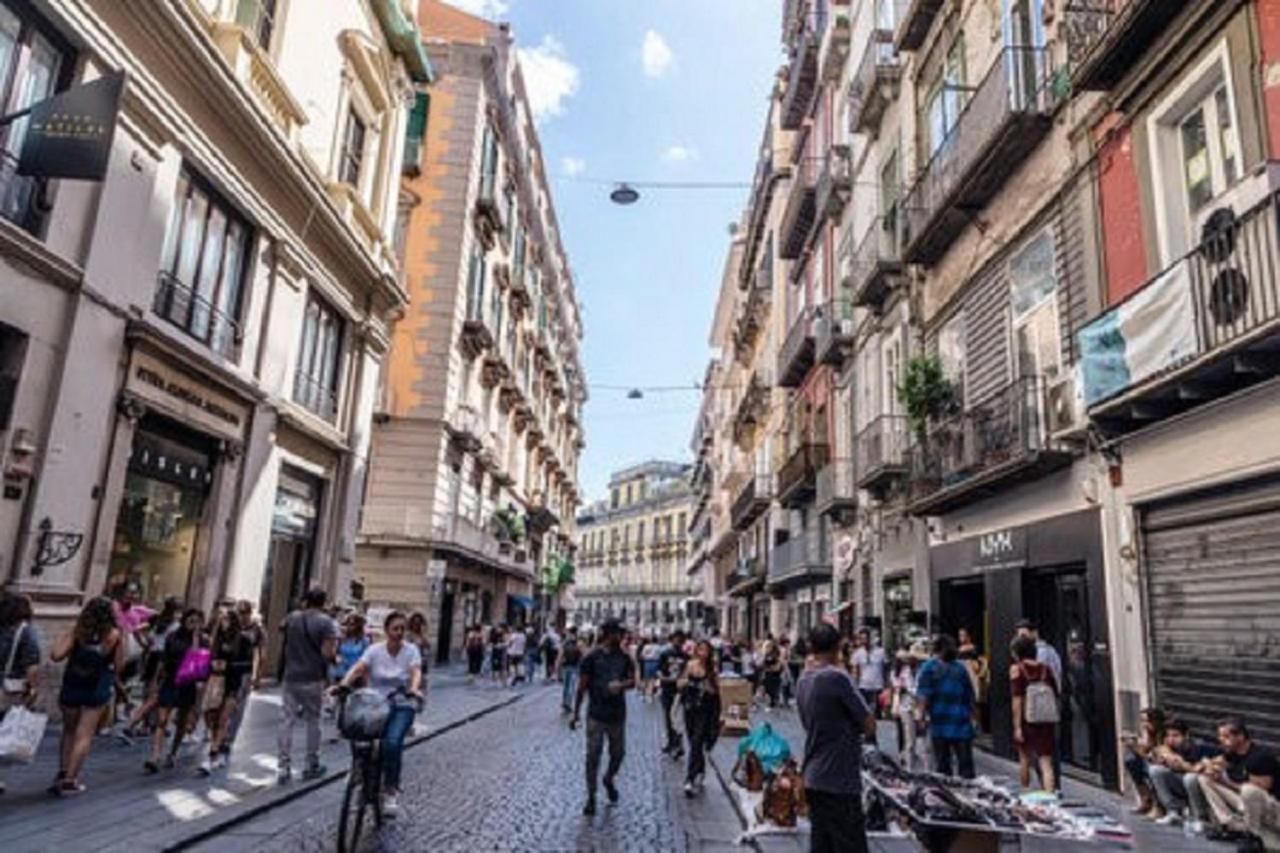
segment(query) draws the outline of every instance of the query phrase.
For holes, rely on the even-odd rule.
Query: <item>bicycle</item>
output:
[[[414,703],[420,708],[420,699],[401,687],[385,698],[373,691],[361,690],[361,694],[373,694],[364,700],[372,703],[374,695],[381,703],[381,708],[370,709],[358,723],[347,719],[348,701],[353,692],[350,688],[340,687],[335,690],[339,698],[338,727],[344,738],[351,740],[352,756],[340,812],[338,831],[338,853],[348,853],[356,849],[363,831],[366,813],[372,812],[375,827],[381,827],[384,820],[382,797],[381,732],[394,702],[401,699]],[[379,733],[375,736],[369,733],[375,730]]]

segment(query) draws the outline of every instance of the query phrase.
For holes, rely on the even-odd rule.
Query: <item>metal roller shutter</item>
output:
[[[1211,735],[1215,719],[1231,714],[1244,716],[1255,738],[1273,746],[1280,745],[1280,478],[1269,478],[1153,507],[1143,513],[1143,538],[1150,645],[1157,705],[1187,722],[1201,735]]]

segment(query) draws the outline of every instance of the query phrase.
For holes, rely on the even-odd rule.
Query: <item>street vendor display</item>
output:
[[[733,736],[745,735],[750,729],[749,713],[751,705],[752,693],[751,684],[743,678],[722,676],[720,680],[722,734]]]

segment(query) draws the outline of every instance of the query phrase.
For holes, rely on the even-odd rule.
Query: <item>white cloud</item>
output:
[[[675,57],[669,46],[659,33],[651,29],[646,32],[643,40],[641,54],[643,67],[645,75],[651,78],[659,78],[666,74],[674,65]]]
[[[669,146],[662,154],[662,158],[664,162],[672,164],[679,164],[688,163],[697,160],[699,155],[698,151],[695,147],[677,144]]]
[[[468,13],[488,19],[499,19],[509,11],[510,3],[505,0],[447,0],[450,4]]]
[[[568,58],[563,44],[553,36],[547,34],[537,46],[530,48],[521,48],[517,51],[534,117],[538,120],[560,116],[564,111],[564,101],[577,93],[581,82],[580,70]]]
[[[584,174],[587,168],[587,164],[584,159],[570,156],[563,157],[561,163],[564,174],[571,177],[575,177]]]

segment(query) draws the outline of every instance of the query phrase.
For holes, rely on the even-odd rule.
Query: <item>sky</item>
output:
[[[607,181],[751,182],[773,77],[783,61],[779,30],[782,0],[448,0],[464,10],[512,25],[538,126],[558,216],[584,316],[583,358],[590,394],[584,413],[587,446],[579,469],[584,503],[603,497],[611,471],[651,458],[686,461],[701,395],[691,387],[701,380],[710,355],[707,340],[729,242],[729,224],[739,219],[750,191],[744,186],[706,190],[642,189],[641,201],[627,208],[609,202]],[[621,388],[688,385],[690,390],[646,393],[642,400],[630,400]]]

